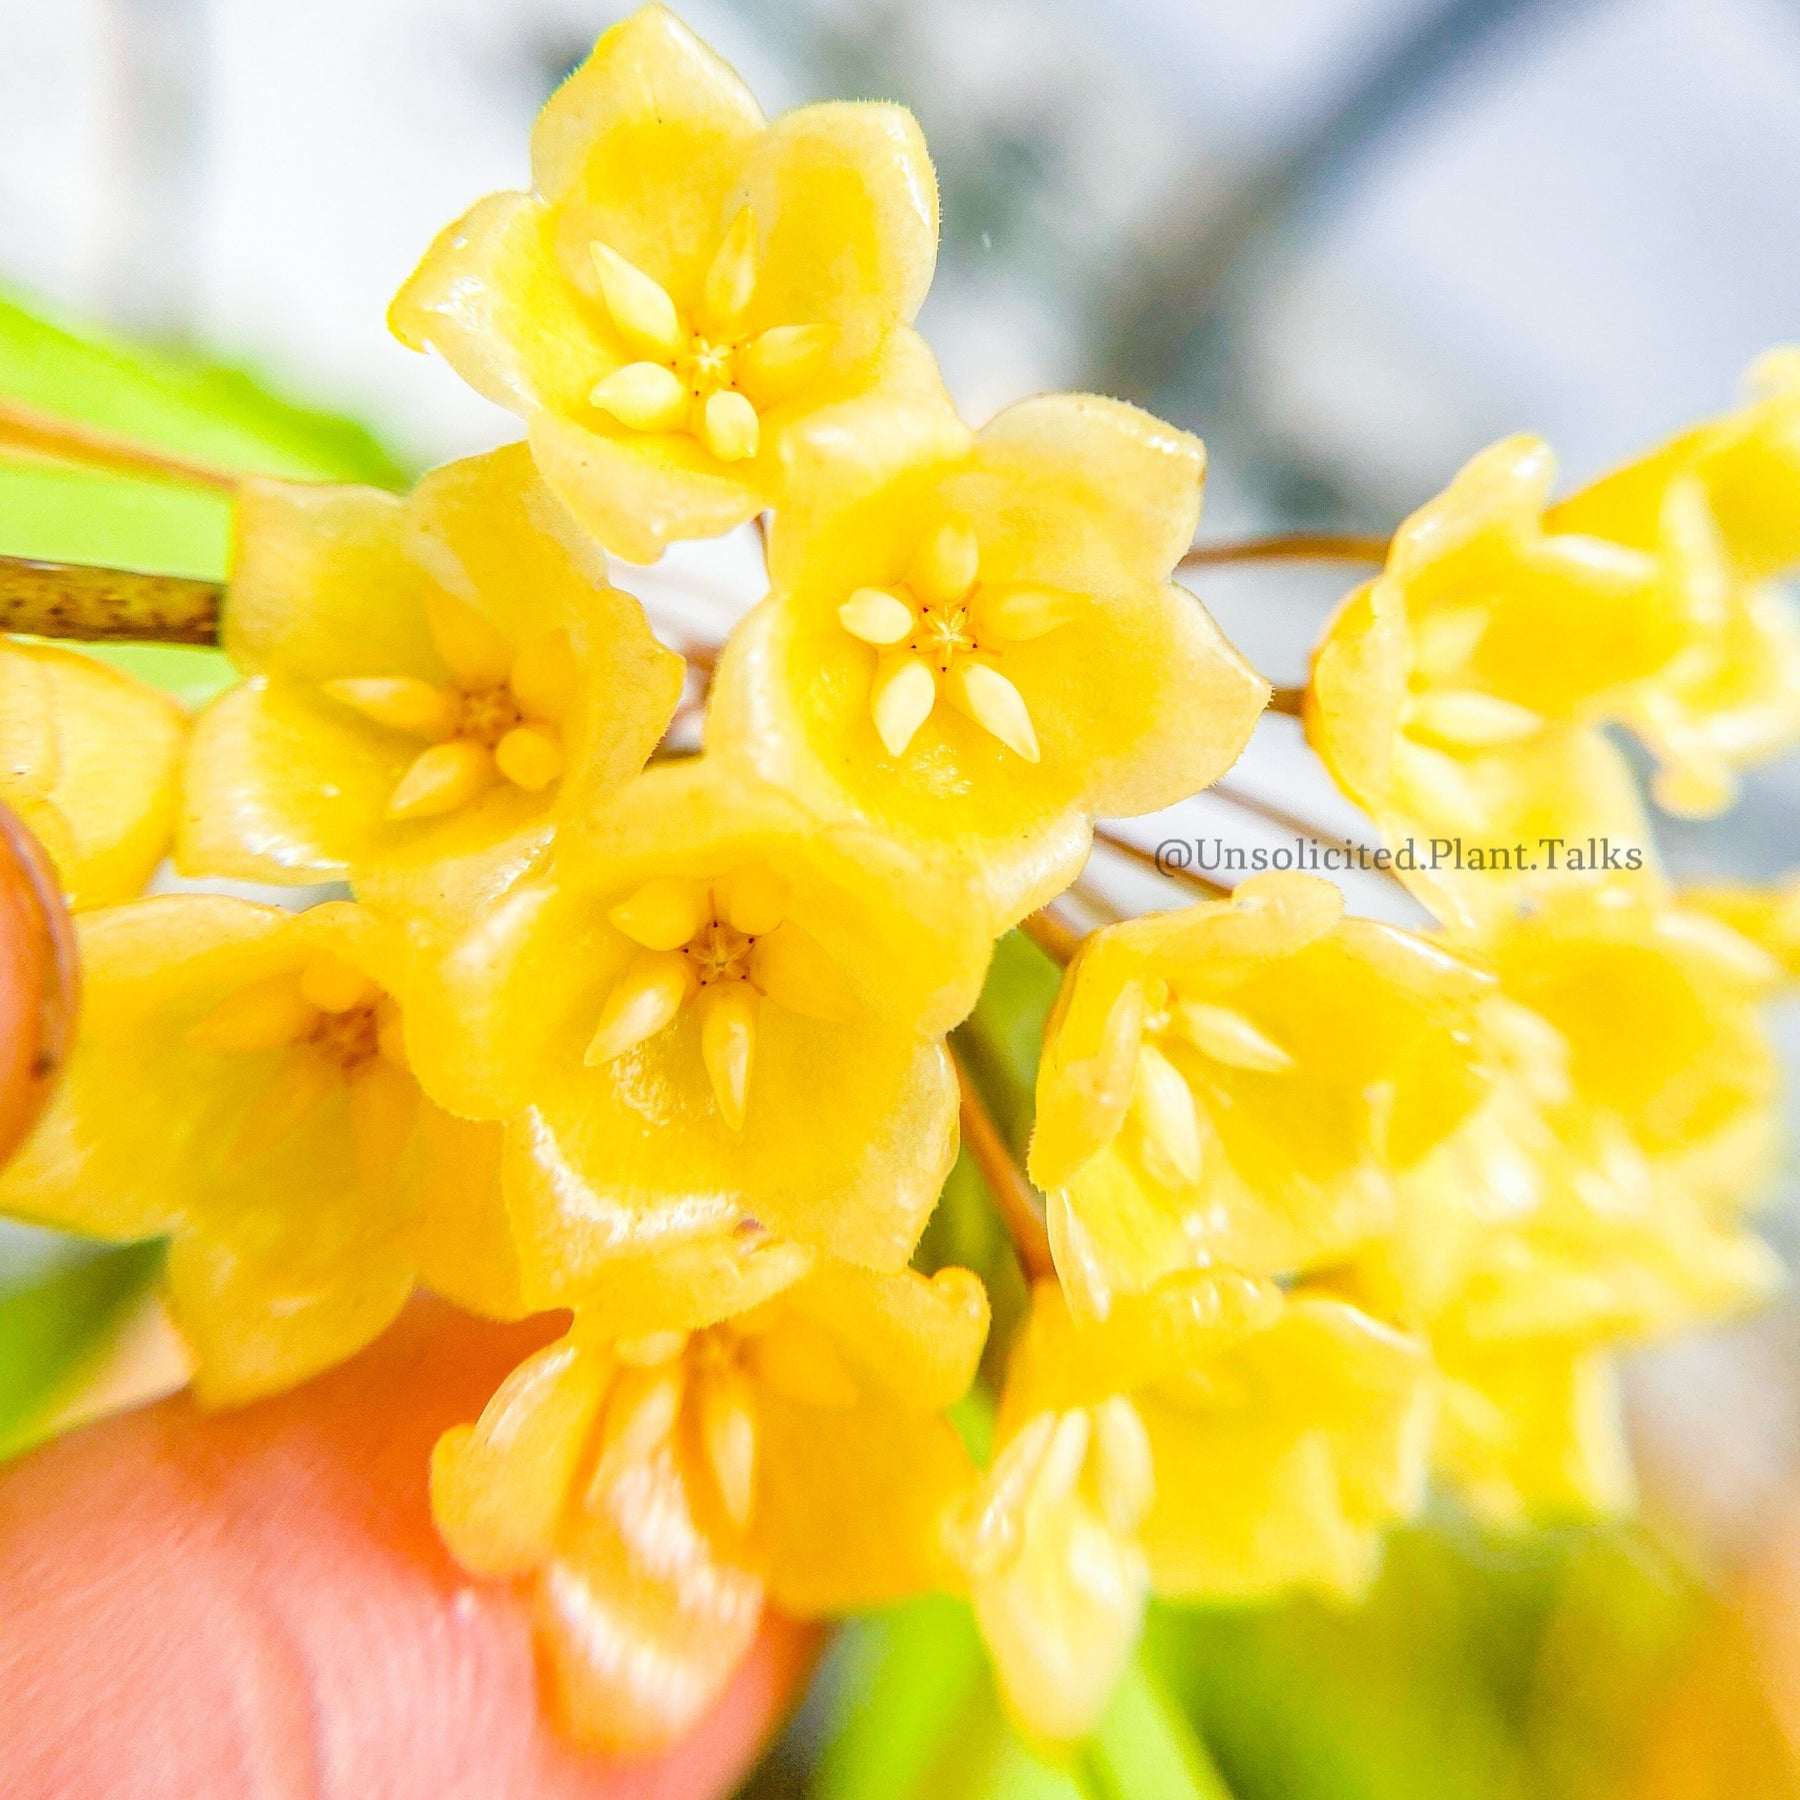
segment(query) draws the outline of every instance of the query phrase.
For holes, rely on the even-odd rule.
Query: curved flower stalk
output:
[[[1774,1058],[1756,1011],[1777,970],[1754,946],[1701,914],[1571,892],[1536,917],[1522,919],[1490,946],[1503,997],[1490,1005],[1489,1029],[1510,1041],[1513,1059],[1487,1104],[1402,1181],[1398,1230],[1360,1253],[1347,1289],[1377,1312],[1429,1337],[1446,1386],[1438,1455],[1443,1470],[1486,1515],[1511,1525],[1541,1514],[1617,1509],[1631,1493],[1612,1387],[1612,1360],[1620,1348],[1748,1308],[1777,1284],[1780,1264],[1742,1220],[1767,1183],[1776,1135]]]
[[[1030,1173],[1047,1198],[1050,1239],[1071,1306],[1080,1317],[1105,1317],[1116,1296],[1144,1293],[1175,1271],[1221,1265],[1267,1274],[1322,1266],[1393,1224],[1395,1174],[1413,1165],[1465,1118],[1488,1086],[1475,1025],[1492,979],[1426,940],[1374,922],[1344,918],[1341,891],[1312,875],[1264,874],[1242,883],[1231,899],[1127,921],[1090,936],[1065,977],[1039,1066]]]
[[[107,905],[139,895],[171,843],[188,725],[186,715],[168,696],[87,655],[57,647],[0,639],[0,798],[20,816],[49,853],[71,906],[81,909]]]
[[[401,1043],[395,944],[365,911],[339,902],[296,914],[216,896],[162,896],[84,915],[78,922],[86,994],[76,1045],[63,1081],[33,1136],[0,1178],[0,1211],[115,1241],[169,1235],[166,1288],[172,1314],[195,1357],[195,1389],[206,1404],[234,1403],[289,1386],[353,1353],[388,1325],[417,1280],[476,1310],[501,1316],[518,1312],[517,1269],[499,1200],[500,1130],[448,1116],[418,1092]]]
[[[647,772],[583,830],[566,830],[548,873],[518,886],[441,959],[422,987],[408,1039],[427,1088],[456,1113],[507,1121],[506,1181],[531,1293],[546,1305],[574,1295],[597,1263],[624,1250],[735,1232],[753,1220],[782,1236],[870,1266],[900,1267],[911,1253],[955,1153],[956,1082],[938,1034],[967,1012],[980,985],[990,941],[965,923],[961,892],[873,833],[822,827],[785,796],[705,757]]]
[[[735,630],[718,670],[708,723],[709,746],[742,759],[828,814],[854,817],[960,866],[1000,931],[1069,883],[1086,857],[1092,816],[1151,812],[1202,789],[1241,753],[1270,690],[1227,643],[1196,600],[1169,579],[1197,521],[1205,456],[1199,442],[1132,407],[1091,396],[1058,394],[1013,405],[973,437],[932,413],[868,403],[851,433],[841,424],[806,432],[792,448],[793,504],[775,520],[770,543],[771,594]]]
[[[451,893],[505,880],[544,846],[557,819],[591,809],[643,767],[675,709],[683,677],[682,660],[656,644],[638,602],[606,584],[603,557],[582,539],[535,475],[525,449],[515,446],[438,468],[404,499],[371,489],[249,480],[240,495],[224,648],[250,679],[216,699],[197,724],[189,759],[177,858],[184,872],[288,884],[349,877],[365,899],[401,895],[420,905],[445,905]]]
[[[1342,1597],[1357,1592],[1377,1569],[1382,1528],[1412,1513],[1423,1496],[1432,1405],[1430,1366],[1421,1346],[1336,1298],[1220,1272],[1179,1277],[1092,1327],[1076,1322],[1055,1283],[1040,1284],[1008,1367],[994,1460],[981,1484],[952,1516],[948,1538],[963,1566],[1009,1708],[1033,1734],[1069,1740],[1093,1726],[1136,1643],[1148,1594],[1216,1602],[1309,1587]]]
[[[938,224],[935,175],[912,115],[890,104],[830,104],[805,107],[768,123],[736,75],[660,6],[647,6],[610,31],[542,111],[532,138],[533,192],[492,194],[441,235],[394,302],[389,323],[404,343],[436,349],[477,390],[524,419],[542,474],[584,527],[618,556],[649,563],[673,540],[718,534],[784,499],[783,444],[795,427],[858,395],[885,391],[947,403],[929,351],[909,327],[933,276]]]
[[[579,1306],[571,1333],[520,1365],[475,1424],[447,1432],[432,1459],[433,1514],[453,1553],[476,1575],[529,1580],[563,1717],[581,1740],[607,1749],[646,1750],[681,1737],[723,1688],[752,1640],[765,1599],[800,1617],[841,1613],[940,1587],[950,1575],[937,1530],[945,1504],[972,1479],[966,1452],[942,1412],[968,1390],[986,1333],[988,1302],[980,1281],[964,1269],[878,1274],[824,1262],[805,1273],[765,1250],[729,1310],[714,1304],[664,1312],[659,1328]]]

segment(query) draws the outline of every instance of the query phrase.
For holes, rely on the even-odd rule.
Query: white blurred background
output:
[[[1298,523],[1386,530],[1484,442],[1523,427],[1547,436],[1573,481],[1730,399],[1747,362],[1800,327],[1800,0],[690,0],[678,10],[740,67],[770,111],[826,95],[894,97],[919,113],[939,164],[946,227],[940,275],[924,322],[972,419],[1039,388],[1089,385],[1154,405],[1210,442],[1209,532]],[[385,304],[433,235],[481,192],[525,184],[529,122],[553,86],[627,6],[593,0],[0,0],[0,285],[29,301],[241,362],[290,397],[356,415],[418,465],[516,435],[512,422],[385,333]],[[1753,1327],[1660,1356],[1643,1432],[1654,1486],[1718,1549],[1737,1543],[1800,1448],[1800,1326],[1791,1307]],[[1243,650],[1276,680],[1295,680],[1341,574],[1290,570],[1206,578],[1204,595]],[[1800,761],[1753,777],[1744,806],[1726,823],[1665,833],[1676,868],[1766,876],[1800,860]],[[1245,765],[1244,780],[1292,792],[1297,746],[1290,723],[1270,721]],[[1319,781],[1307,802],[1342,825]],[[1793,1236],[1791,1204],[1771,1220],[1778,1240]]]

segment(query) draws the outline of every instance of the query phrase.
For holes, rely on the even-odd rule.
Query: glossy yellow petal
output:
[[[676,431],[686,419],[690,400],[689,392],[672,370],[651,362],[632,362],[612,372],[595,385],[589,397],[592,405],[634,431],[658,433]]]
[[[607,245],[595,239],[589,248],[604,302],[617,328],[638,350],[665,357],[671,356],[685,343],[686,330],[673,300],[660,284]],[[651,368],[652,364],[637,364],[635,368]]]
[[[609,992],[599,1023],[582,1057],[588,1066],[605,1065],[666,1029],[694,990],[695,978],[691,962],[676,952],[645,952],[628,964]]]
[[[972,522],[965,516],[951,515],[925,535],[907,571],[907,583],[911,590],[928,603],[952,602],[966,598],[975,582],[980,560],[980,548]]]
[[[742,1127],[749,1087],[753,1072],[759,997],[748,982],[728,982],[708,987],[699,999],[700,1049],[715,1099],[725,1123],[734,1130]]]
[[[430,747],[413,758],[389,798],[386,813],[392,821],[434,818],[457,811],[484,793],[499,778],[492,752],[484,746],[463,738]]]
[[[562,776],[565,765],[560,743],[554,734],[536,726],[521,726],[509,731],[493,748],[494,761],[501,774],[515,786],[529,793],[543,792]]]
[[[756,286],[758,258],[756,224],[753,211],[747,205],[737,211],[706,273],[701,299],[701,314],[707,329],[716,334],[728,334],[740,328]]]
[[[822,324],[775,325],[757,335],[739,352],[736,365],[738,383],[745,394],[757,408],[772,408],[803,393],[822,373],[839,339],[838,327]]]
[[[722,462],[733,463],[752,458],[757,454],[760,441],[760,422],[754,406],[744,395],[733,391],[721,391],[708,396],[702,410],[701,437],[710,453]]]
[[[785,917],[792,894],[791,885],[765,864],[750,863],[740,866],[713,883],[712,892],[720,917],[737,930],[754,937],[760,937],[776,930]]]
[[[184,714],[168,697],[125,674],[73,650],[8,641],[0,647],[0,797],[22,814],[44,840],[71,903],[80,909],[125,900],[141,892],[169,844],[186,729]]]
[[[883,589],[866,588],[857,590],[838,610],[839,620],[851,635],[866,643],[885,648],[901,643],[913,634],[917,622],[911,607],[896,595]]]
[[[654,951],[676,950],[696,935],[711,916],[711,891],[705,881],[675,876],[655,877],[608,911],[608,920],[635,943]]]
[[[936,706],[937,682],[929,665],[918,656],[907,653],[886,658],[877,669],[870,690],[870,709],[877,734],[890,757],[902,757]]]
[[[1042,755],[1027,703],[1013,682],[992,665],[965,659],[953,667],[946,681],[947,694],[958,710],[1028,763],[1037,763]]]
[[[513,664],[508,683],[525,717],[560,725],[568,716],[578,696],[582,671],[567,628],[548,630],[524,643]]]
[[[299,974],[282,974],[237,991],[188,1029],[184,1039],[195,1049],[227,1053],[287,1046],[308,1033],[317,1022],[320,1009],[304,990]]]

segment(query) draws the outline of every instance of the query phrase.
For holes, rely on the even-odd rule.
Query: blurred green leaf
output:
[[[221,466],[306,479],[351,480],[393,487],[405,483],[402,470],[363,426],[282,401],[244,372],[195,357],[131,346],[103,334],[55,322],[0,293],[0,394],[33,407]],[[229,500],[213,492],[104,473],[0,461],[0,553],[218,578],[225,573],[231,512]],[[89,651],[197,704],[228,683],[231,675],[218,652],[164,646],[107,646]]]
[[[69,1256],[39,1276],[0,1293],[0,1457],[10,1456],[37,1440],[41,1420],[107,1338],[158,1271],[164,1249],[159,1241],[115,1247],[91,1247]]]
[[[1062,971],[1047,955],[1016,930],[998,940],[983,991],[970,1018],[956,1033],[957,1044],[1001,1125],[1022,1154],[1029,1135],[1035,1080],[1045,1025],[1060,987]]]

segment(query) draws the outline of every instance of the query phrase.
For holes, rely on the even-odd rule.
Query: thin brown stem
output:
[[[1042,1198],[1030,1183],[987,1104],[954,1047],[950,1052],[960,1086],[962,1142],[992,1195],[1028,1278],[1035,1280],[1055,1278]]]
[[[64,419],[12,400],[0,400],[0,456],[8,455],[200,487],[228,496],[235,494],[241,477],[224,469],[131,440],[96,427]]]
[[[1276,687],[1272,690],[1266,711],[1299,719],[1304,717],[1304,702],[1307,689],[1303,686]]]
[[[1193,850],[1191,840],[1170,840],[1153,852],[1105,828],[1095,827],[1095,839],[1106,848],[1175,883],[1207,898],[1228,898],[1232,891],[1229,886],[1212,880],[1170,854],[1171,845],[1178,846],[1182,856]]]
[[[1047,907],[1024,917],[1019,924],[1020,932],[1055,962],[1065,967],[1073,960],[1085,935],[1056,911]]]
[[[0,631],[83,641],[126,641],[210,645],[218,643],[224,596],[222,583],[94,566],[0,557]]]
[[[1389,539],[1371,536],[1320,532],[1305,532],[1257,536],[1195,546],[1180,560],[1180,569],[1270,561],[1313,561],[1380,564],[1387,559]]]

